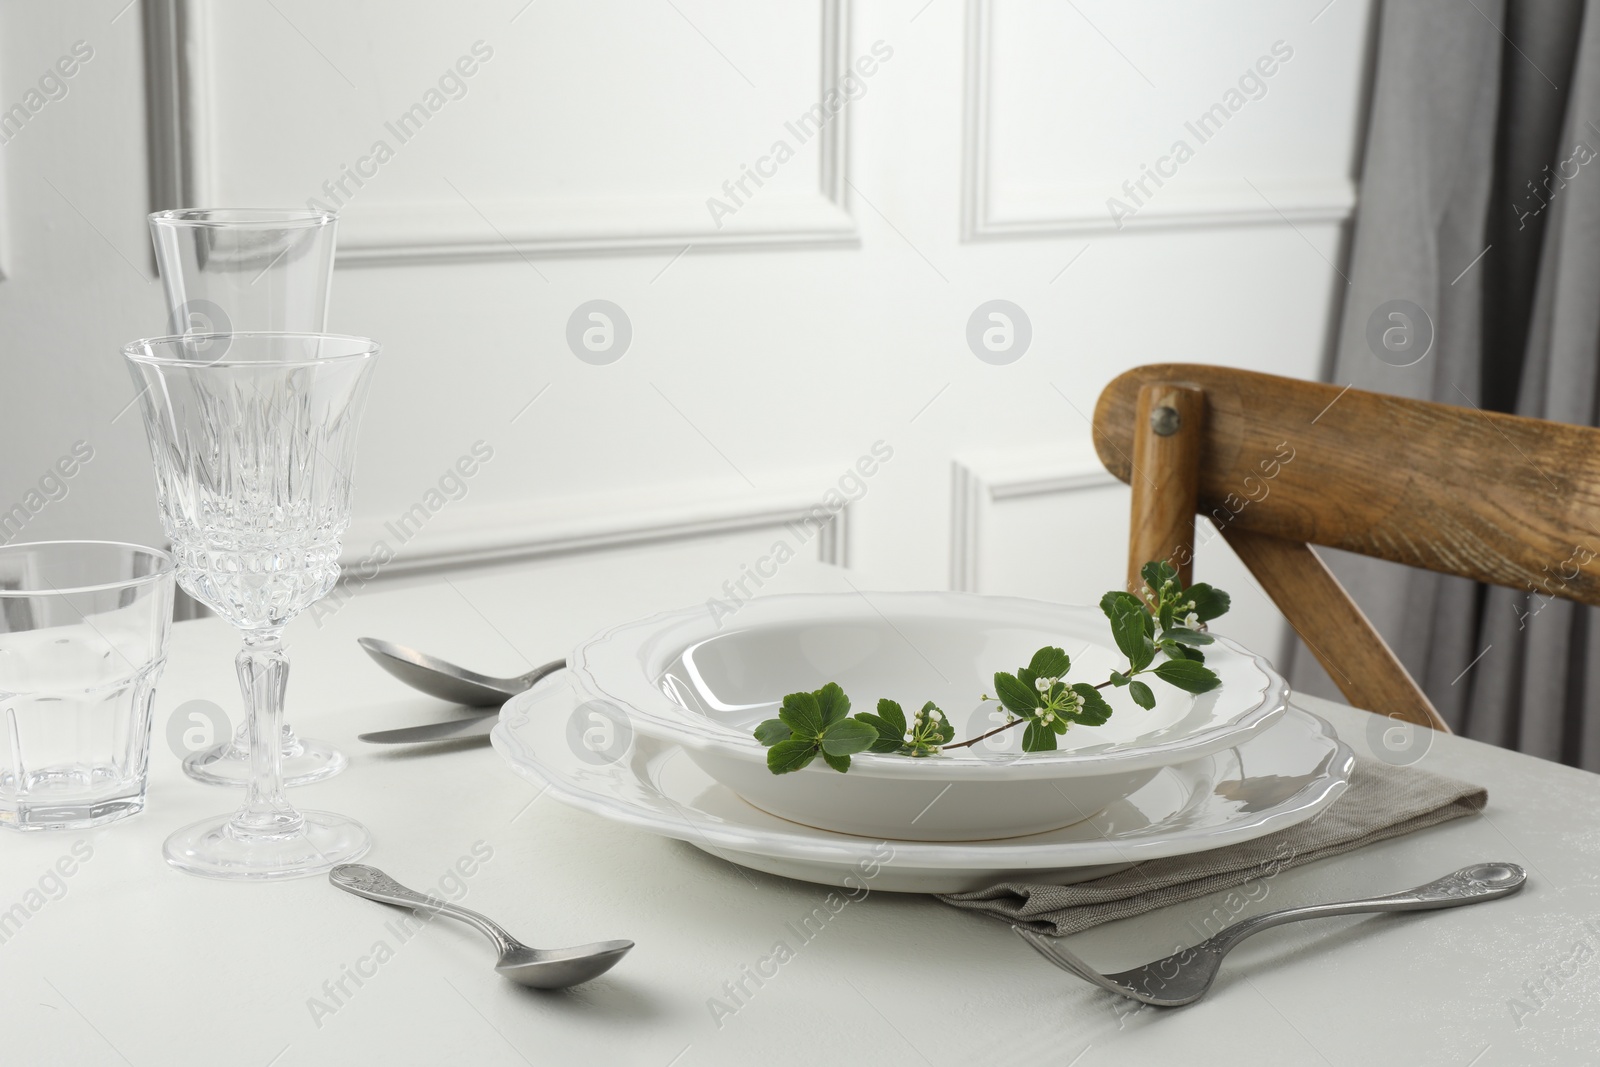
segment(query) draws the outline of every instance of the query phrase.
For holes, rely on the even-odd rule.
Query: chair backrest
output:
[[[1445,729],[1431,703],[1308,544],[1321,545],[1587,604],[1600,604],[1600,430],[1215,366],[1165,363],[1137,368],[1113,380],[1098,398],[1093,436],[1101,462],[1134,490],[1129,574],[1146,559],[1167,559],[1189,579],[1196,512],[1209,516],[1354,706]]]

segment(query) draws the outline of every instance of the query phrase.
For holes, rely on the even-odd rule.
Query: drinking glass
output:
[[[152,213],[148,218],[158,266],[168,303],[170,334],[273,331],[323,332],[325,325],[336,243],[337,215],[308,209],[181,209]]]
[[[168,862],[191,873],[224,878],[271,879],[308,875],[360,857],[371,843],[362,824],[337,814],[295,810],[283,796],[281,734],[288,663],[280,637],[287,622],[333,589],[339,577],[340,536],[349,524],[357,430],[379,345],[369,339],[321,334],[259,332],[230,334],[224,358],[215,357],[220,338],[207,334],[134,341],[122,349],[135,379],[155,469],[160,512],[183,590],[240,629],[244,642],[235,664],[246,709],[251,772],[243,805],[236,813],[203,820],[173,833],[164,846]]]
[[[276,331],[322,333],[325,328],[336,242],[337,215],[308,209],[182,209],[152,213],[148,219],[169,312],[169,333],[211,335],[201,354],[210,360],[225,359],[233,332]],[[186,774],[212,784],[242,785],[251,775],[247,727],[243,722],[230,740],[191,754],[184,762]],[[281,734],[286,785],[298,785],[331,777],[347,765],[345,754],[323,741],[297,737],[286,723]]]
[[[144,808],[151,728],[151,700],[164,663],[172,611],[173,566],[165,552],[108,541],[18,543],[0,547],[0,711],[5,721],[0,736],[0,825],[25,830],[91,827],[123,818]]]

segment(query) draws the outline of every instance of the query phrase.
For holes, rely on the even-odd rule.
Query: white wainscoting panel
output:
[[[1279,0],[1237,0],[1226,5],[1200,5],[1173,0],[1127,5],[1108,0],[968,0],[964,228],[967,239],[1028,235],[1113,233],[1125,228],[1342,222],[1356,203],[1348,132],[1358,126],[1354,113],[1361,68],[1348,60],[1360,50],[1361,22],[1309,21],[1311,14]]]
[[[312,202],[341,211],[340,264],[510,258],[535,254],[613,252],[695,246],[854,242],[857,233],[846,202],[847,111],[839,87],[850,71],[849,0],[734,6],[700,0],[645,5],[626,0],[546,0],[495,20],[481,4],[431,6],[425,18],[410,17],[387,2],[151,0],[146,31],[151,64],[157,206]]]

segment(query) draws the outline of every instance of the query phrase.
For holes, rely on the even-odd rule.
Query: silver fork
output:
[[[1510,863],[1481,863],[1464,868],[1432,882],[1395,894],[1323,904],[1288,908],[1241,920],[1202,943],[1137,968],[1111,974],[1100,974],[1054,939],[1016,925],[1014,931],[1056,966],[1107,990],[1154,1006],[1173,1007],[1194,1003],[1208,992],[1227,953],[1252,934],[1298,920],[1368,912],[1413,911],[1457,907],[1513,894],[1523,887],[1527,876],[1520,866]]]

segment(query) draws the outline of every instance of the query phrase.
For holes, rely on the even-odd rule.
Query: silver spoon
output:
[[[375,901],[448,916],[471,925],[489,938],[500,954],[495,968],[500,974],[521,985],[541,989],[562,989],[590,980],[606,972],[635,945],[630,940],[614,940],[561,949],[537,949],[522,944],[500,926],[481,914],[448,902],[425,896],[399,884],[381,870],[362,864],[342,864],[331,869],[329,879],[332,884],[350,893]]]
[[[1262,930],[1298,920],[1359,913],[1441,909],[1466,905],[1515,893],[1525,885],[1526,873],[1514,863],[1478,863],[1413,889],[1377,897],[1282,909],[1237,922],[1204,942],[1138,968],[1111,974],[1100,974],[1054,939],[1017,925],[1012,929],[1056,966],[1107,990],[1154,1006],[1173,1007],[1194,1003],[1209,991],[1225,955],[1245,939]]]
[[[514,696],[528,689],[545,676],[566,666],[565,660],[553,660],[523,675],[511,678],[498,678],[486,676],[408,647],[369,637],[360,637],[357,642],[379,665],[406,684],[427,694],[453,703],[477,707],[498,707]]]

